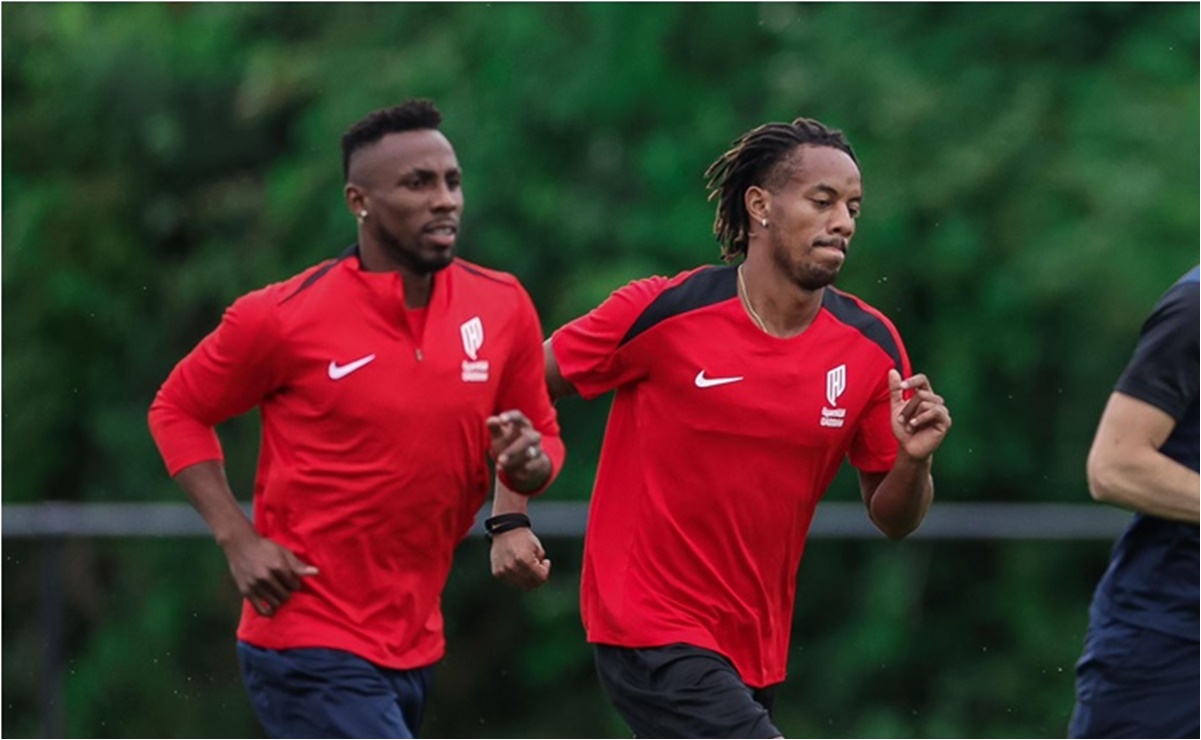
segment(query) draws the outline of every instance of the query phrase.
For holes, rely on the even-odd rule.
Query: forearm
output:
[[[875,489],[868,502],[869,516],[878,529],[891,539],[900,539],[911,533],[919,526],[929,509],[933,496],[933,483],[931,474],[932,456],[919,461],[909,457],[901,451],[892,468]]]
[[[1124,450],[1124,454],[1107,459],[1098,454],[1091,455],[1087,465],[1090,494],[1098,501],[1115,505],[1154,516],[1197,525],[1201,520],[1199,516],[1199,503],[1201,499],[1201,478],[1198,474],[1155,450],[1144,448]]]
[[[513,513],[528,514],[528,504],[530,496],[539,493],[552,483],[558,475],[566,456],[566,450],[558,431],[557,419],[554,421],[554,434],[544,434],[541,445],[551,464],[551,472],[546,481],[532,494],[516,492],[506,485],[504,476],[498,475],[496,481],[492,509],[492,516]],[[545,368],[545,379],[552,402],[575,393],[574,387],[562,377],[554,354],[551,348],[551,340],[547,339],[543,345]]]
[[[528,508],[529,496],[514,492],[505,485],[498,476],[496,482],[492,508],[492,516],[513,513],[528,514]]]
[[[223,466],[219,461],[206,461],[184,468],[174,478],[185,491],[191,503],[208,524],[218,544],[224,547],[233,541],[257,533],[236,499],[228,483]]]

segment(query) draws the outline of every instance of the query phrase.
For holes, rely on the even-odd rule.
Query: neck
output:
[[[403,270],[400,273],[404,289],[405,302],[406,308],[421,308],[427,306],[431,297],[434,285],[434,277],[432,273],[421,276],[411,276]]]
[[[359,245],[359,259],[363,270],[370,272],[395,272],[400,276],[404,290],[405,304],[407,308],[419,308],[428,305],[434,284],[434,276],[432,272],[419,272],[403,262],[390,258],[384,249],[360,236]]]
[[[764,332],[777,337],[786,338],[799,335],[811,325],[821,308],[825,288],[811,291],[800,287],[769,265],[764,269],[748,257],[738,268],[739,278],[739,292],[749,316]]]

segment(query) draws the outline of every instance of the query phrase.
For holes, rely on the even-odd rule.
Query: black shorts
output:
[[[414,738],[420,726],[433,673],[432,667],[404,670],[384,668],[345,651],[321,648],[269,650],[238,641],[237,651],[244,683],[256,714],[268,736],[282,738]]]
[[[597,644],[595,648],[597,670],[602,687],[617,710],[638,738],[772,738],[782,736],[770,719],[773,688],[755,690],[745,685],[729,660],[715,652],[685,644],[646,648],[628,648]]]
[[[1083,654],[1076,667],[1076,701],[1067,736],[1074,738],[1195,738],[1201,733],[1201,683],[1198,670],[1199,656],[1198,642],[1171,636],[1110,619],[1102,619],[1090,625]]]

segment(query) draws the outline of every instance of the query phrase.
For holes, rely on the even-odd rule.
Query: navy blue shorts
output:
[[[302,737],[345,738],[414,738],[421,724],[432,674],[432,667],[409,670],[386,669],[345,651],[319,648],[292,649],[279,651],[263,649],[238,641],[237,650],[242,676],[257,717],[269,736],[280,738]]]
[[[597,670],[602,687],[619,713],[638,738],[772,738],[782,736],[770,719],[773,692],[771,688],[754,690],[745,684],[731,663],[719,653],[685,644],[646,648],[628,648],[597,644],[595,648]]]
[[[1198,642],[1167,635],[1114,620],[1105,620],[1089,627],[1083,653],[1076,667],[1076,703],[1068,733],[1071,738],[1198,738],[1201,734],[1201,690]]]

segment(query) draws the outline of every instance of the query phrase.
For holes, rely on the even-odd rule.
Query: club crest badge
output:
[[[840,428],[845,424],[846,408],[838,408],[838,398],[845,392],[847,385],[847,378],[846,365],[842,364],[828,371],[826,378],[826,399],[829,405],[828,407],[822,407],[820,425],[824,427]]]
[[[462,381],[467,382],[487,382],[489,377],[489,361],[479,359],[479,353],[484,343],[485,337],[483,323],[477,315],[460,325],[460,334],[464,351],[467,357],[462,363]]]

